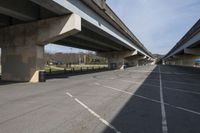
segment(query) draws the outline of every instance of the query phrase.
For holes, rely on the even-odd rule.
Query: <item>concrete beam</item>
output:
[[[43,45],[57,41],[63,38],[65,38],[78,32],[81,31],[81,19],[78,15],[72,14],[70,15],[66,15],[64,16],[41,20],[34,22],[16,25],[11,26],[0,29],[0,47],[13,46],[17,46],[21,45],[35,43],[33,44]]]
[[[105,52],[97,52],[97,55],[100,56],[107,58],[109,58],[111,55],[115,57],[126,58],[133,56],[136,54],[137,54],[137,50],[133,51],[119,51]]]
[[[147,56],[135,54],[136,55],[129,56],[125,58],[128,60],[143,60],[147,58]]]
[[[79,46],[84,46],[90,48],[96,49],[96,51],[108,51],[112,50],[108,48],[103,46],[99,47],[101,46],[98,46],[98,44],[90,42],[90,41],[78,38],[73,36],[74,37],[69,37],[63,40],[66,42],[66,46],[69,44],[73,44]]]
[[[106,0],[92,0],[103,10],[105,10],[106,4]]]
[[[54,43],[56,44],[64,46],[74,47],[75,48],[79,48],[80,49],[81,48],[82,49],[94,51],[98,51],[98,49],[92,48],[85,45],[83,45],[75,43],[70,42],[63,39],[61,40],[60,40]]]
[[[200,56],[200,48],[191,49],[187,48],[185,50],[184,48],[184,53],[187,54],[195,55]]]
[[[121,49],[105,43],[104,44],[103,40],[98,40],[98,39],[87,36],[80,34],[76,34],[78,35],[74,35],[77,37],[84,40],[87,40],[93,43],[101,46],[106,47],[110,49],[116,50],[117,51],[121,50]]]
[[[36,5],[27,0],[1,0],[0,3],[0,13],[23,21],[30,21],[35,20],[39,18],[39,7]]]
[[[199,32],[189,40],[183,44],[173,52],[171,53],[167,56],[164,58],[169,58],[169,57],[174,55],[180,52],[180,51],[184,51],[182,50],[186,49],[196,43],[200,41],[200,32]]]

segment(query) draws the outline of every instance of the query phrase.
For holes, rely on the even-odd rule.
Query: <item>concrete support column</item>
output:
[[[124,58],[120,57],[109,57],[108,60],[108,67],[111,69],[124,69]]]
[[[147,60],[146,57],[147,56],[139,55],[134,55],[127,57],[126,60],[129,65],[129,66],[133,67],[134,66],[139,66],[144,65],[146,60]]]
[[[44,45],[49,43],[54,42],[67,37],[81,31],[81,18],[75,14],[68,15],[41,20],[24,24],[14,25],[0,29],[0,46],[2,49],[2,80],[15,81],[23,81],[38,82],[39,78],[38,74],[40,70],[44,69],[43,57],[44,51]]]
[[[130,59],[132,60],[127,59],[124,61],[128,64],[128,68],[129,67],[139,66],[139,63],[137,59]]]
[[[2,80],[11,81],[23,81],[38,82],[39,72],[39,70],[43,70],[44,68],[44,64],[43,60],[44,54],[44,46],[34,45],[28,45],[26,46],[10,47],[6,47],[2,48]]]

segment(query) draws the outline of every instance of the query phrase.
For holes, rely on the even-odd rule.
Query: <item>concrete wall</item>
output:
[[[177,57],[168,61],[166,61],[166,64],[173,65],[189,66],[194,66],[195,64],[194,60],[200,58],[200,56],[192,55],[188,55],[184,54],[186,55],[175,56]]]

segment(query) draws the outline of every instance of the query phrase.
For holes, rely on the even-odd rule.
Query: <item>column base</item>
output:
[[[39,80],[39,70],[45,69],[44,68],[44,64],[43,60],[44,48],[43,46],[33,45],[29,45],[25,46],[7,47],[2,48],[2,80],[10,81],[27,82],[38,82]]]

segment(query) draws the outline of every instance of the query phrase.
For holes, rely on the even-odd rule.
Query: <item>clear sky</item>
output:
[[[153,53],[166,54],[183,36],[197,21],[200,17],[200,0],[107,0],[107,3],[122,20],[127,26],[145,46],[149,51]],[[48,45],[45,48],[46,51],[53,52],[68,52],[72,51],[79,52],[80,50],[73,48],[73,49],[61,46]]]
[[[155,53],[166,54],[183,36],[200,18],[200,0],[107,0],[107,3],[122,20],[136,36],[147,48],[150,52]]]

